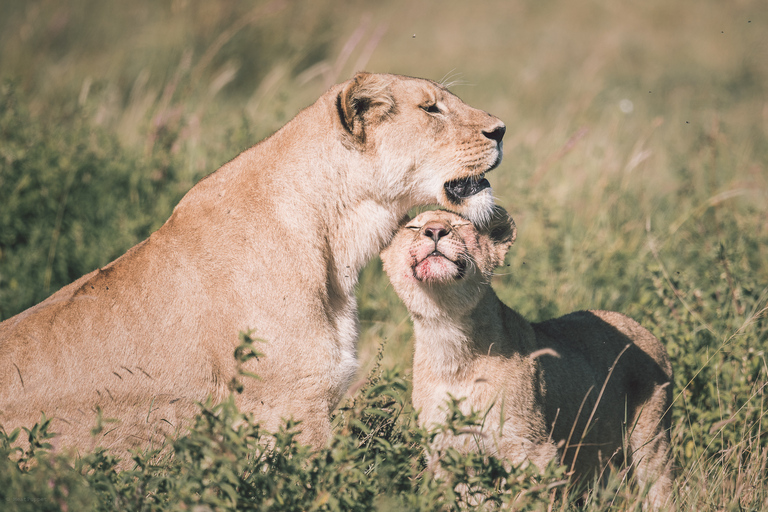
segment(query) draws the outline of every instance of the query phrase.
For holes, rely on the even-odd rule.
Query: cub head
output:
[[[476,226],[464,218],[451,212],[438,210],[425,212],[403,224],[390,245],[380,254],[384,267],[395,290],[412,313],[423,316],[430,316],[440,311],[458,309],[467,310],[474,306],[489,286],[493,270],[503,263],[506,254],[516,237],[516,227],[514,221],[503,208],[494,205],[489,221],[481,226]]]
[[[379,200],[397,204],[402,212],[419,205],[437,204],[459,213],[477,225],[487,222],[492,212],[493,202],[492,190],[484,174],[499,165],[502,158],[502,140],[506,126],[496,117],[467,105],[441,85],[429,80],[392,75],[358,73],[354,78],[339,87],[336,104],[342,144],[363,160],[357,167],[369,170],[374,181],[366,186],[374,186]]]

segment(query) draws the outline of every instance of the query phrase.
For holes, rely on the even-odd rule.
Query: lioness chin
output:
[[[412,397],[421,425],[428,427],[445,422],[448,396],[465,400],[459,404],[465,414],[473,410],[485,413],[479,446],[477,435],[438,436],[435,441],[438,448],[452,446],[462,451],[478,450],[478,446],[517,465],[529,461],[542,470],[554,459],[567,465],[575,481],[587,482],[623,461],[632,466],[641,488],[650,488],[647,504],[658,509],[668,500],[671,489],[669,443],[672,368],[665,348],[653,335],[627,316],[610,311],[582,311],[532,325],[498,299],[490,284],[491,274],[502,262],[517,233],[514,222],[502,208],[496,206],[491,222],[479,228],[459,215],[443,211],[428,211],[405,223],[381,256],[392,285],[410,311],[414,323],[415,343]]]
[[[242,410],[252,412],[268,428],[275,429],[283,417],[301,420],[301,440],[319,446],[330,436],[329,415],[342,397],[356,370],[357,319],[354,289],[360,269],[389,242],[406,212],[414,206],[438,203],[483,223],[489,216],[494,202],[484,173],[500,164],[505,126],[499,119],[467,105],[434,81],[399,76],[359,73],[352,80],[336,85],[277,132],[203,179],[186,194],[162,228],[112,263],[77,280],[38,305],[0,324],[0,423],[7,429],[35,423],[43,412],[54,419],[51,430],[61,434],[56,443],[86,448],[98,445],[122,449],[146,444],[156,434],[176,430],[197,411],[195,403],[210,395],[217,401],[225,397],[237,370],[233,354],[240,331],[252,329],[263,355],[245,365],[261,379],[246,379],[237,403]],[[120,421],[92,440],[95,408]]]

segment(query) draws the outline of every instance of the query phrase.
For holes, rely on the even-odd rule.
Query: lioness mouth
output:
[[[444,184],[444,188],[448,199],[455,203],[460,203],[462,200],[490,187],[490,183],[485,177],[485,173],[479,175],[450,181]]]

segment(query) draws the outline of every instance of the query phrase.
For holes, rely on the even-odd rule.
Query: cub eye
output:
[[[421,226],[408,224],[408,225],[405,226],[407,229],[415,231],[418,231],[422,228],[420,227]]]
[[[425,112],[432,114],[437,114],[441,113],[441,111],[438,107],[436,103],[433,104],[425,105],[421,107]]]

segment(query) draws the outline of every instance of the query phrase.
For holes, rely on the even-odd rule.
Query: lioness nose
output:
[[[431,238],[436,244],[439,240],[439,239],[449,234],[450,230],[447,226],[437,223],[432,223],[424,226],[423,231],[424,236]]]
[[[489,130],[483,130],[483,133],[486,137],[496,141],[497,142],[501,142],[506,130],[505,125],[501,124],[501,125],[493,128]]]

